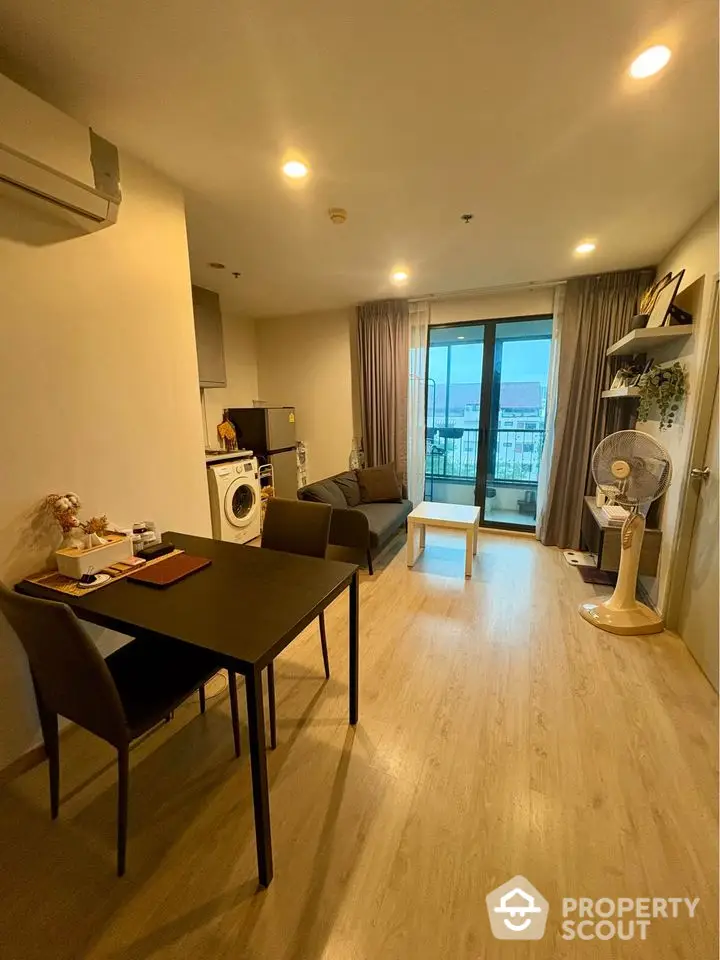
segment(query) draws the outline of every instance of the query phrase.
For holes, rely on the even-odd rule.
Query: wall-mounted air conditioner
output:
[[[68,220],[88,231],[104,228],[116,222],[121,201],[118,153],[114,145],[0,74],[0,196],[27,201],[42,208],[45,213]]]

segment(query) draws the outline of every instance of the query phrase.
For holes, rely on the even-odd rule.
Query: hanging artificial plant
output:
[[[682,364],[677,361],[670,365],[662,367],[655,365],[641,377],[639,384],[640,398],[637,420],[645,423],[649,418],[653,405],[657,406],[660,416],[660,431],[664,430],[672,426],[680,406],[686,395],[686,381],[685,370]]]

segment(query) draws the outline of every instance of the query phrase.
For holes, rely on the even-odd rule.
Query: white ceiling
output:
[[[195,281],[221,291],[225,305],[254,316],[310,311],[398,293],[387,278],[394,264],[408,264],[413,275],[404,292],[413,295],[477,288],[655,263],[717,195],[717,5],[715,0],[604,0],[590,4],[569,0],[310,0],[229,0],[100,0],[0,0],[1,68],[187,187],[191,261]],[[641,83],[627,78],[627,67],[637,52],[656,42],[666,42],[675,53],[667,70]],[[312,179],[302,187],[291,187],[279,172],[287,150],[299,150],[311,164]],[[587,236],[597,239],[597,253],[580,261],[573,247]],[[335,227],[326,215],[330,205],[348,208],[348,223]],[[228,264],[223,275],[205,266],[213,259]],[[476,215],[468,227],[459,220],[465,211]]]

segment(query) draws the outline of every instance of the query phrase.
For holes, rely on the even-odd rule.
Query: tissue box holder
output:
[[[84,549],[63,549],[56,551],[55,555],[59,573],[74,579],[79,579],[87,572],[97,573],[104,567],[133,556],[132,540],[127,536],[109,535],[107,544]]]

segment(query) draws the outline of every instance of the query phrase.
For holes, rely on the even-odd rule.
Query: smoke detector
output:
[[[347,219],[347,211],[342,208],[330,208],[328,212],[331,221],[335,224],[343,224]]]

